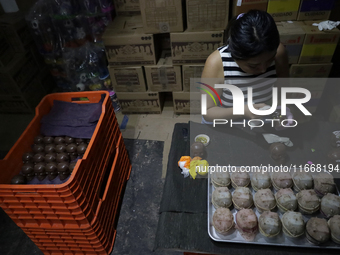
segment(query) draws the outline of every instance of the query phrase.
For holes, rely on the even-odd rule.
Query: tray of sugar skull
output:
[[[208,234],[214,240],[220,242],[245,243],[265,245],[336,249],[340,249],[340,202],[339,189],[335,184],[333,175],[328,172],[310,173],[298,168],[295,172],[275,172],[271,173],[265,172],[248,171],[237,166],[208,173]]]

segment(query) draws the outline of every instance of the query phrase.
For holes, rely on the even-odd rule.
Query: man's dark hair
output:
[[[245,60],[256,56],[264,52],[276,51],[280,43],[280,37],[274,20],[271,15],[264,11],[256,10],[250,10],[250,11],[238,17],[234,17],[229,23],[226,33],[228,46],[232,57],[237,60]]]

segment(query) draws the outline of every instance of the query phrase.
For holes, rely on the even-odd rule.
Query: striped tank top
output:
[[[253,88],[253,103],[262,103],[266,102],[272,98],[272,90],[273,84],[277,81],[276,77],[275,61],[267,68],[266,72],[258,75],[254,75],[248,74],[241,69],[232,57],[230,51],[228,50],[228,46],[223,46],[218,49],[220,53],[222,60],[224,72],[224,83],[237,86],[241,89],[243,93],[245,98],[245,102],[247,102],[248,96],[247,88],[250,86]],[[223,89],[223,92],[221,96],[222,105],[225,107],[233,107],[233,102],[232,93],[227,89]]]

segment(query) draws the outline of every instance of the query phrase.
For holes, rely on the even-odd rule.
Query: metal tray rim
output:
[[[340,246],[332,246],[312,245],[313,244],[307,245],[292,245],[281,243],[267,243],[250,241],[250,242],[243,240],[243,242],[236,240],[229,240],[219,239],[213,236],[211,232],[211,228],[210,219],[211,218],[210,211],[210,207],[214,205],[211,204],[210,192],[212,184],[211,181],[210,176],[210,172],[207,179],[208,183],[208,190],[207,188],[208,193],[207,206],[208,212],[207,214],[208,234],[211,239],[217,242],[234,243],[242,243],[256,245],[268,245],[272,246],[293,247],[304,248],[325,249],[331,249],[333,250],[340,249]],[[336,185],[336,190],[339,196],[339,190],[337,186]],[[334,245],[337,245],[333,241]]]

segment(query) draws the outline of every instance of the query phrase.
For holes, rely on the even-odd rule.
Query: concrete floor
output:
[[[189,121],[201,122],[201,115],[190,115],[186,114],[180,115],[174,114],[173,110],[172,101],[166,101],[163,110],[161,114],[154,114],[128,115],[129,119],[128,123],[125,129],[121,129],[122,134],[124,138],[135,139],[153,140],[160,141],[164,141],[163,160],[162,178],[165,178],[167,164],[169,151],[170,149],[173,130],[176,123],[186,123]],[[121,123],[124,116],[122,113],[117,113],[116,116],[119,124]]]

